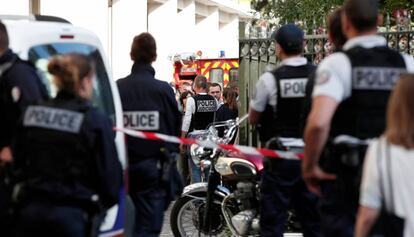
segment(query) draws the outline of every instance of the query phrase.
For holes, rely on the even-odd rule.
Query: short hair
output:
[[[347,39],[342,30],[341,23],[341,16],[343,12],[344,12],[342,7],[340,7],[336,9],[328,16],[328,31],[332,38],[331,40],[335,47],[335,49],[341,49],[344,44],[346,43]]]
[[[7,29],[4,23],[0,21],[0,50],[6,50],[9,46],[9,39]]]
[[[207,89],[208,84],[207,79],[205,76],[199,75],[194,79],[194,85],[196,88]]]
[[[209,83],[208,90],[210,90],[210,87],[219,87],[221,92],[222,90],[222,88],[220,84],[218,83]]]
[[[347,0],[344,4],[344,11],[349,20],[355,29],[360,32],[364,32],[372,30],[376,28],[377,24],[379,9],[379,5],[378,0]]]
[[[145,64],[151,63],[156,60],[157,55],[156,50],[156,42],[153,36],[149,33],[142,33],[139,35],[134,37],[130,53],[132,58],[134,62],[143,63],[147,63]]]

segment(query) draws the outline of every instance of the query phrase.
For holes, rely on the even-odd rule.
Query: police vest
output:
[[[266,107],[260,123],[260,127],[259,132],[261,141],[264,142],[275,136],[298,138],[302,138],[302,125],[303,113],[306,91],[306,86],[308,81],[308,77],[315,69],[315,65],[310,64],[299,66],[282,66],[273,71],[272,73],[275,79],[275,83],[277,88],[277,96],[276,111],[274,111],[273,107],[268,104]]]
[[[195,102],[195,112],[192,116],[189,132],[190,132],[194,130],[202,130],[206,129],[207,126],[214,121],[215,117],[215,113],[217,109],[217,105],[216,101],[214,97],[210,95],[201,95],[197,94],[193,98]]]
[[[98,187],[95,166],[93,148],[96,144],[90,144],[83,134],[84,121],[90,106],[75,99],[70,102],[65,101],[63,106],[63,102],[54,100],[54,101],[28,106],[23,116],[23,135],[27,144],[21,144],[24,148],[25,157],[26,161],[21,168],[23,179],[27,181],[27,188],[30,195],[39,196],[45,195],[49,198],[66,202],[80,193],[69,193],[76,189],[80,191],[88,190],[92,193],[96,193],[96,187]],[[72,187],[66,189],[67,186]],[[81,187],[81,189],[74,188]]]
[[[345,52],[351,62],[352,72],[351,83],[352,87],[351,96],[340,104],[335,113],[333,118],[331,132],[331,137],[343,134],[354,136],[363,139],[380,136],[383,132],[385,127],[386,110],[389,96],[401,73],[407,70],[404,59],[401,54],[384,46],[385,47],[377,47],[368,49],[360,47],[353,48]]]

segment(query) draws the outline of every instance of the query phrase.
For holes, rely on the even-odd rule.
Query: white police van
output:
[[[116,84],[111,75],[108,62],[100,42],[96,35],[89,31],[72,25],[67,21],[58,17],[46,16],[0,16],[0,20],[6,25],[9,34],[10,44],[10,48],[24,60],[30,61],[37,69],[39,74],[46,86],[51,97],[56,96],[56,89],[51,81],[52,77],[47,71],[47,65],[49,58],[54,55],[75,52],[87,55],[94,59],[96,66],[96,80],[94,80],[94,89],[93,104],[110,117],[114,126],[122,128],[123,124],[121,103]],[[100,229],[100,236],[128,236],[130,231],[125,231],[126,220],[131,220],[129,211],[132,209],[124,187],[120,192],[120,200],[119,204],[111,208],[107,213],[106,218]],[[119,158],[124,168],[126,167],[126,153],[124,137],[123,133],[117,132],[115,140]]]

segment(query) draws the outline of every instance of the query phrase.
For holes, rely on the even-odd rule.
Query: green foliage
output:
[[[317,25],[321,25],[322,22],[333,8],[342,4],[344,0],[252,0],[252,6],[261,13],[261,16],[265,19],[279,19],[280,23],[291,22],[296,22],[301,21],[303,24],[305,21],[308,26],[312,26],[314,21]]]
[[[412,0],[383,0],[383,6],[384,10],[391,11],[399,9],[408,9],[412,10],[414,7],[414,1]]]
[[[324,21],[331,10],[343,4],[344,0],[252,0],[252,6],[261,13],[261,17],[264,19],[279,19],[279,23],[292,22],[306,22],[308,27],[312,27],[314,21],[317,26],[322,26]],[[414,9],[414,0],[381,0],[380,5],[383,11],[391,12],[397,9]]]

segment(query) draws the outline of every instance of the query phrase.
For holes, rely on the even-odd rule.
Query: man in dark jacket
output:
[[[156,60],[156,43],[154,38],[148,33],[142,33],[134,38],[131,51],[131,58],[134,62],[130,75],[117,81],[124,112],[124,127],[144,131],[161,133],[169,135],[178,136],[180,132],[180,121],[181,115],[178,108],[172,88],[167,83],[154,78],[155,70],[150,64]],[[144,140],[128,136],[127,138],[129,167],[129,183],[131,197],[136,207],[135,237],[142,236],[158,236],[161,230],[164,211],[168,205],[168,192],[160,178],[162,174],[161,170],[164,154],[160,149],[165,149],[172,153],[178,153],[178,145],[169,144],[156,141]]]
[[[8,33],[5,25],[0,20],[0,116],[0,203],[0,229],[5,230],[1,225],[7,225],[6,221],[8,218],[4,216],[8,206],[10,191],[7,181],[6,166],[12,161],[12,156],[10,146],[15,135],[19,119],[24,109],[30,102],[48,98],[47,92],[36,73],[35,69],[30,65],[19,58],[9,47],[9,42]]]
[[[11,159],[10,148],[11,141],[14,135],[18,120],[25,106],[26,106],[31,102],[48,98],[47,91],[36,73],[35,69],[27,63],[19,59],[19,58],[9,47],[9,40],[7,30],[4,24],[0,22],[0,114],[3,114],[0,118],[0,160],[5,161]]]

